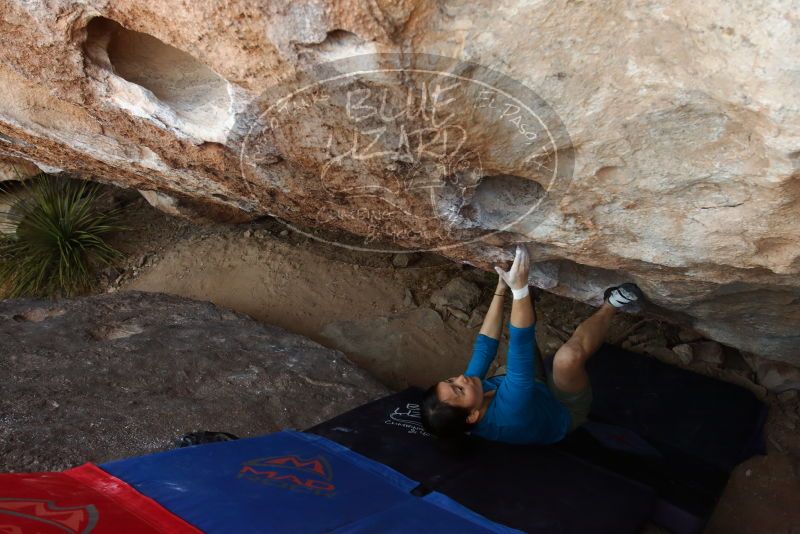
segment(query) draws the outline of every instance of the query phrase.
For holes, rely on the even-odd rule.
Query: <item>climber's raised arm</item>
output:
[[[498,273],[510,287],[514,295],[509,330],[510,330],[506,379],[502,387],[507,393],[510,408],[516,405],[524,408],[526,401],[526,391],[534,387],[535,365],[535,316],[528,288],[529,258],[527,248],[523,245],[518,245],[513,265],[508,272],[496,267]]]
[[[527,248],[523,245],[518,245],[516,251],[514,262],[508,272],[504,271],[499,267],[494,267],[500,277],[511,289],[514,295],[510,324],[515,327],[520,328],[527,328],[536,322],[536,317],[528,291],[529,255]]]
[[[498,277],[498,282],[488,310],[479,333],[495,339],[499,340],[502,332],[504,309],[504,297],[508,287],[502,277]]]
[[[504,306],[504,295],[507,289],[507,285],[501,276],[498,281],[492,300],[479,333],[473,345],[473,353],[464,375],[485,378],[487,372],[496,355],[503,324]]]

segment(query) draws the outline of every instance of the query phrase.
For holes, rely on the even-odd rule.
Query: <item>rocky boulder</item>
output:
[[[28,300],[0,301],[0,371],[5,379],[0,394],[0,471],[58,470],[88,461],[99,462],[170,448],[178,435],[199,430],[225,431],[244,436],[254,436],[286,428],[303,429],[388,393],[386,388],[347,360],[341,353],[294,334],[204,302],[152,293],[127,292],[53,302]]]
[[[458,277],[448,282],[443,288],[435,291],[430,297],[430,301],[434,308],[443,313],[448,313],[453,315],[464,321],[468,321],[472,312],[480,297],[481,291],[479,287],[475,284],[462,278]]]
[[[0,156],[23,158],[51,171],[62,170],[143,190],[155,204],[180,215],[235,221],[270,214],[292,224],[365,235],[365,245],[381,241],[411,249],[435,250],[448,257],[484,268],[511,258],[512,242],[529,242],[534,263],[530,282],[549,291],[597,305],[605,286],[635,280],[654,301],[650,312],[682,323],[711,338],[772,359],[800,364],[800,82],[800,23],[791,1],[536,3],[511,0],[491,4],[377,0],[207,3],[75,0],[0,0],[3,24],[0,34]]]
[[[1,182],[12,181],[22,181],[42,172],[37,166],[26,160],[11,157],[13,158],[0,158],[0,191],[4,190]]]

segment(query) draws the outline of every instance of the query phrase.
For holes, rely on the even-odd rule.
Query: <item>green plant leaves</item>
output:
[[[91,285],[93,271],[97,266],[108,264],[121,254],[105,241],[104,237],[123,228],[119,226],[120,210],[102,210],[97,207],[100,194],[98,185],[76,180],[66,180],[46,175],[41,175],[23,183],[24,194],[20,194],[7,215],[14,230],[12,234],[0,236],[0,296],[11,298],[23,296],[70,296],[87,291]]]

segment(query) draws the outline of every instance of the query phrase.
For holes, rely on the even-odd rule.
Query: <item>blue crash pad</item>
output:
[[[367,458],[323,437],[289,431],[285,431],[260,437],[186,448],[108,463],[100,466],[183,519],[208,533],[227,532],[375,532],[435,531],[467,533],[476,532],[519,532],[487,520],[438,492],[419,497],[410,494],[418,483],[382,464]]]

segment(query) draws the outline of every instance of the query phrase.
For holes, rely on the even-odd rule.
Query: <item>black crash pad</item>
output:
[[[739,386],[714,379],[609,345],[603,345],[586,365],[595,394],[589,423],[558,444],[558,448],[655,488],[659,495],[653,521],[675,532],[700,532],[710,516],[734,467],[755,454],[766,454],[763,431],[768,409],[751,392]],[[610,446],[609,437],[615,439],[614,427],[619,431],[619,447]],[[636,444],[626,449],[627,436],[633,436]]]
[[[437,490],[491,519],[528,532],[635,532],[648,520],[680,533],[701,532],[734,466],[756,453],[763,453],[763,427],[767,409],[749,391],[604,344],[587,366],[594,390],[594,403],[589,423],[555,446],[515,446],[470,438],[467,449],[458,454],[438,448],[435,440],[422,430],[418,410],[422,390],[414,388],[374,401],[309,429],[383,463],[420,482],[419,492]]]
[[[624,478],[606,469],[592,465],[552,447],[509,445],[471,438],[467,448],[457,454],[441,450],[421,428],[418,405],[422,390],[411,387],[405,391],[374,401],[307,430],[338,442],[359,453],[381,462],[421,483],[416,492],[438,491],[492,520],[527,532],[538,533],[570,533],[579,532],[616,533],[637,532],[651,514],[656,493],[646,486]]]

